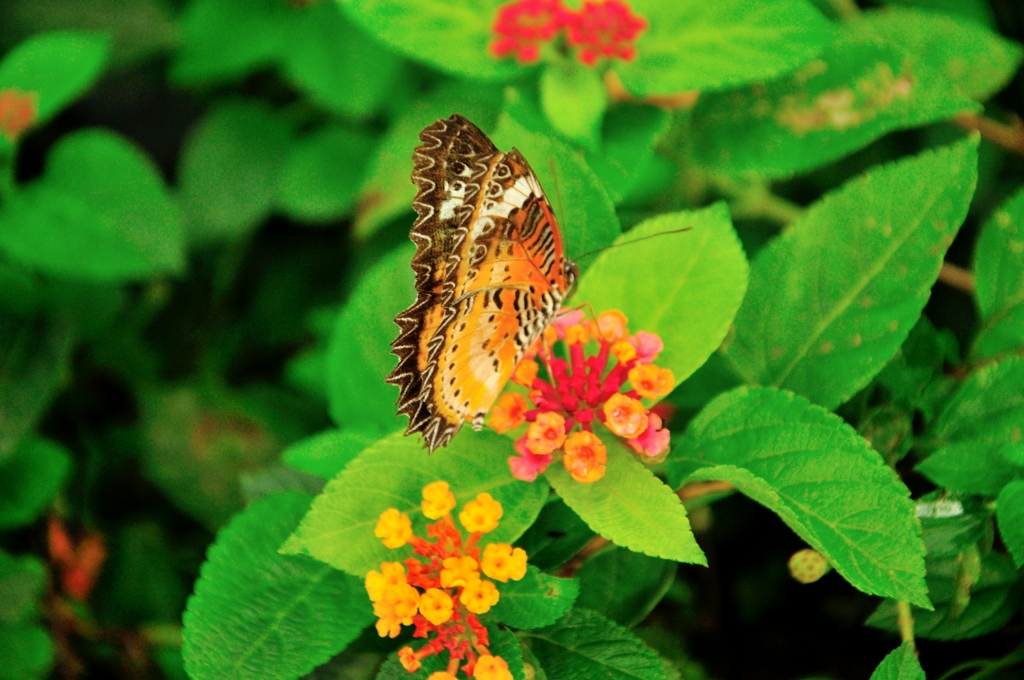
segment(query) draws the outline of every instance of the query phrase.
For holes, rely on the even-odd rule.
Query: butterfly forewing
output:
[[[395,319],[402,331],[391,347],[400,361],[387,380],[401,388],[397,411],[410,417],[407,433],[421,432],[430,450],[446,444],[466,420],[478,429],[518,362],[555,316],[568,287],[564,254],[559,230],[550,206],[531,168],[518,152],[501,153],[476,126],[458,114],[429,126],[419,135],[423,144],[415,150],[413,180],[419,189],[414,205],[419,216],[409,235],[418,247],[412,262],[416,275],[417,301]]]

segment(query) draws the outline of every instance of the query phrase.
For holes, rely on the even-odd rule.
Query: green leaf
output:
[[[291,492],[269,497],[252,505],[220,532],[209,552],[184,616],[183,651],[186,669],[193,680],[290,679],[303,675],[345,648],[374,619],[361,581],[305,556],[281,556],[276,550],[309,507],[310,496]]]
[[[585,66],[573,59],[564,59],[548,65],[542,72],[539,83],[539,89],[542,108],[554,129],[574,141],[589,149],[596,149],[599,143],[602,118],[608,105],[608,93],[601,76],[594,68]]]
[[[741,492],[777,513],[788,526],[822,555],[854,586],[865,592],[907,600],[924,607],[929,607],[924,580],[924,546],[910,493],[897,476],[856,432],[838,417],[796,395],[771,388],[740,387],[715,399],[693,420],[669,458],[670,479],[674,486],[694,480],[723,480],[734,484]]]
[[[529,162],[557,216],[565,250],[569,258],[576,259],[582,254],[610,245],[622,231],[614,206],[601,181],[576,152],[553,137],[528,130],[506,111],[501,117],[492,138],[498,148],[507,151],[516,147]],[[586,270],[590,263],[585,260],[579,263],[581,270]]]
[[[647,19],[649,27],[636,42],[637,55],[633,62],[614,66],[628,90],[636,96],[669,95],[689,90],[712,90],[747,82],[763,81],[795,69],[819,53],[832,36],[833,32],[828,21],[808,3],[801,0],[767,0],[753,4],[742,0],[726,0],[710,3],[692,0],[665,3],[660,0],[634,0],[631,4],[635,13]]]
[[[397,361],[390,351],[390,344],[399,333],[393,318],[415,300],[414,277],[410,264],[414,248],[410,244],[396,249],[384,257],[363,276],[338,316],[330,341],[327,360],[327,381],[331,416],[339,426],[367,430],[378,429],[380,434],[393,431],[404,425],[396,415],[394,406],[398,396],[397,388],[384,382]]]
[[[934,482],[952,490],[995,496],[1005,484],[1024,473],[1024,457],[1019,453],[1024,447],[1019,443],[1024,422],[1024,358],[1014,358],[978,370],[967,379],[952,397],[924,437],[934,443],[938,449],[915,468]]]
[[[667,131],[672,119],[665,110],[652,106],[642,105],[619,104],[610,108],[605,116],[601,134],[601,152],[587,152],[586,157],[587,163],[602,181],[611,198],[617,205],[625,200],[639,184],[644,172],[649,169],[654,159],[654,147]]]
[[[997,517],[999,529],[1003,541],[1013,558],[1015,565],[1019,568],[1024,566],[1024,481],[1018,480],[1008,484],[1000,491],[997,501]]]
[[[548,627],[528,633],[531,651],[536,655],[548,676],[554,680],[589,680],[595,678],[605,678],[609,680],[668,680],[659,656],[626,629],[606,619],[597,613],[586,610],[571,610],[562,620]]]
[[[409,673],[400,663],[397,651],[390,654],[381,666],[378,673],[374,676],[375,680],[427,680],[433,673],[445,670],[447,665],[446,655],[432,655],[423,659],[421,668],[413,673]]]
[[[604,251],[580,280],[573,304],[588,302],[597,312],[616,308],[625,314],[633,331],[643,330],[660,336],[665,346],[657,361],[658,365],[672,370],[677,384],[688,377],[705,362],[726,336],[747,287],[748,266],[725,204],[719,203],[701,210],[666,214],[645,221],[617,239],[615,244],[625,244],[653,235],[689,227],[691,231],[658,237]]]
[[[799,393],[828,408],[838,406],[870,381],[895,354],[918,318],[936,279],[946,250],[964,219],[976,183],[977,137],[868,171],[814,204],[790,229],[760,252],[753,265],[748,293],[735,319],[736,333],[726,352],[733,365],[748,382],[785,388]]]
[[[0,627],[0,659],[4,660],[0,667],[0,680],[43,680],[48,677],[55,661],[54,645],[45,629],[40,626],[24,626]]]
[[[522,580],[496,584],[500,593],[500,599],[490,612],[498,621],[518,629],[527,629],[540,628],[551,624],[559,619],[571,608],[579,593],[579,582],[574,579],[559,578],[544,573],[531,564]]]
[[[183,150],[179,170],[179,179],[182,203],[188,223],[190,239],[200,243],[238,238],[253,228],[269,214],[276,193],[278,180],[288,156],[291,134],[289,124],[263,103],[238,101],[223,104],[211,110],[190,133]]]
[[[530,564],[534,565],[543,570],[550,570],[563,565],[574,556],[596,535],[579,516],[560,499],[547,502],[536,521],[515,544],[527,552]]]
[[[64,316],[56,313],[53,318],[40,318],[33,320],[24,320],[0,313],[0,466],[13,453],[25,435],[33,429],[57,391],[68,367],[74,342],[74,328]]]
[[[422,97],[399,117],[379,142],[376,150],[368,161],[366,177],[359,191],[360,200],[353,232],[358,239],[366,239],[382,228],[387,222],[403,214],[412,215],[412,204],[416,191],[415,186],[410,181],[413,151],[420,143],[418,136],[422,129],[440,119],[459,113],[471,120],[486,133],[493,131],[501,105],[501,90],[494,87],[483,87],[478,84],[452,83],[441,86]]]
[[[277,190],[276,204],[290,217],[298,221],[318,223],[334,221],[349,215],[354,207],[359,185],[363,177],[366,161],[373,148],[373,139],[365,134],[338,126],[326,126],[296,141],[282,170]]]
[[[970,352],[976,358],[989,358],[1013,351],[1024,345],[1024,232],[1024,190],[1020,190],[997,210],[985,223],[977,242],[974,259],[976,286],[975,293],[982,318],[981,328]]]
[[[922,535],[929,558],[954,557],[982,540],[990,523],[991,512],[980,501],[941,491],[935,491],[917,500],[917,514],[922,526]]]
[[[110,542],[108,559],[103,565],[103,576],[100,588],[93,600],[97,609],[97,616],[107,624],[130,629],[159,621],[178,626],[191,588],[191,578],[186,582],[176,567],[177,553],[169,545],[168,538],[155,520],[126,525]]]
[[[324,490],[282,550],[289,553],[303,552],[362,578],[370,569],[379,569],[380,562],[406,559],[413,554],[410,545],[394,551],[386,548],[373,532],[382,512],[392,507],[409,514],[416,534],[425,537],[427,521],[421,510],[422,488],[437,479],[448,482],[460,507],[485,491],[502,504],[504,511],[499,527],[487,535],[487,542],[512,542],[534,522],[548,492],[543,484],[528,484],[512,478],[507,461],[512,451],[509,439],[490,433],[463,431],[446,447],[428,455],[417,438],[396,433],[381,440],[357,456]]]
[[[30,555],[17,558],[0,550],[0,628],[26,622],[37,617],[39,613],[39,602],[44,592],[48,577],[46,565],[39,559]]]
[[[488,46],[493,37],[491,28],[498,7],[505,3],[501,0],[449,0],[445,3],[434,0],[340,0],[343,9],[350,18],[384,43],[413,59],[454,75],[476,79],[507,80],[524,72],[524,68],[511,59],[497,59],[489,53]]]
[[[885,658],[872,674],[870,680],[925,680],[925,674],[918,660],[914,644],[910,641],[906,641],[898,648],[889,654]]]
[[[0,531],[32,523],[49,505],[65,482],[71,470],[72,462],[70,454],[63,446],[46,439],[31,436],[24,439],[10,457],[0,465]]]
[[[286,448],[282,454],[281,461],[294,468],[327,479],[333,478],[345,468],[350,461],[380,438],[377,434],[368,431],[351,429],[336,430],[322,432],[297,442]]]
[[[400,80],[407,73],[400,55],[386,48],[343,17],[338,2],[319,2],[307,6],[298,12],[300,16],[293,39],[283,46],[282,56],[284,73],[296,87],[308,93],[314,102],[336,113],[356,117],[370,116],[387,104],[388,99],[395,96],[395,90],[409,86]]]
[[[615,437],[605,430],[603,440],[607,447],[608,459],[605,476],[595,482],[587,484],[576,482],[562,465],[552,464],[544,475],[562,498],[592,529],[617,545],[653,556],[677,561],[706,565],[706,558],[693,537],[685,509],[677,496],[645,466]]]
[[[677,564],[617,547],[599,553],[587,561],[578,572],[580,595],[576,602],[576,607],[596,611],[623,626],[632,627],[643,621],[665,595],[675,579]]]
[[[928,611],[915,607],[911,607],[915,636],[938,640],[958,640],[976,637],[995,631],[1007,623],[1019,609],[1020,600],[1013,587],[1019,578],[1010,559],[1001,553],[990,552],[982,559],[980,575],[970,591],[970,599],[965,608],[957,614],[953,607],[960,568],[957,558],[928,559],[928,597],[935,607],[934,611]],[[866,626],[897,633],[897,606],[895,600],[885,600],[865,622]]]
[[[898,46],[884,44],[878,38],[847,36],[829,45],[823,54],[790,76],[767,84],[702,96],[694,110],[691,134],[695,142],[696,161],[711,170],[729,175],[755,174],[768,178],[781,178],[814,169],[863,147],[892,130],[909,128],[947,119],[960,112],[979,110],[978,105],[937,72],[920,63],[911,70],[906,55]]]
[[[902,49],[910,58],[909,66],[917,74],[921,65],[940,73],[957,86],[960,92],[977,100],[986,100],[1005,86],[1019,67],[1024,53],[1021,46],[978,24],[955,19],[942,13],[911,9],[893,8],[882,11],[863,12],[856,20],[847,24],[848,29],[853,35],[877,36],[888,44]]]
[[[996,23],[991,4],[988,0],[883,0],[882,4],[892,7],[909,7],[938,12],[951,16],[961,18],[986,27],[994,28]]]
[[[35,126],[43,125],[58,112],[80,96],[96,82],[105,65],[109,48],[109,40],[103,36],[84,32],[54,31],[36,35],[23,42],[6,54],[0,64],[0,89],[15,88],[24,92],[35,92],[38,96]]]

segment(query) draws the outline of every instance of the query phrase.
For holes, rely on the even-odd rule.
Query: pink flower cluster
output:
[[[644,18],[633,14],[628,4],[620,0],[586,0],[579,11],[564,6],[561,0],[517,0],[501,7],[492,28],[496,36],[491,45],[492,54],[500,58],[514,55],[522,63],[533,63],[540,60],[542,45],[553,40],[564,30],[568,46],[577,50],[577,58],[586,65],[593,66],[602,58],[618,58],[628,62],[636,56],[634,42],[649,25]]]

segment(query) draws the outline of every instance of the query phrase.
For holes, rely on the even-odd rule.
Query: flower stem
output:
[[[909,603],[901,600],[897,602],[897,624],[901,635],[901,639],[904,643],[909,642],[912,648],[916,649],[914,634],[914,621],[911,609]]]

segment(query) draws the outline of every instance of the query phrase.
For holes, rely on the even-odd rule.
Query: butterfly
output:
[[[409,233],[417,248],[411,262],[417,294],[415,302],[394,319],[401,331],[391,347],[399,362],[386,381],[400,388],[396,411],[409,417],[406,435],[419,432],[430,451],[446,445],[467,420],[477,430],[527,350],[533,346],[554,319],[578,275],[578,267],[565,256],[561,233],[552,209],[534,172],[518,149],[502,153],[478,127],[458,113],[427,126],[419,135],[420,145],[414,150],[412,180],[418,190],[412,205],[418,216]]]

